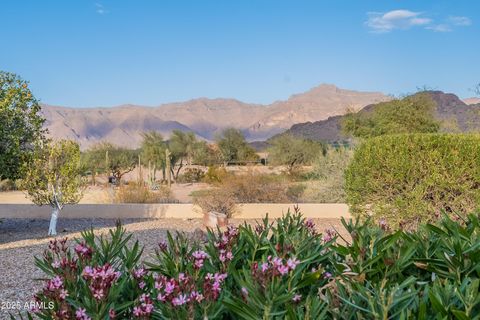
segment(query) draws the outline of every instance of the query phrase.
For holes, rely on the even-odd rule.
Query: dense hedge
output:
[[[464,213],[478,208],[480,200],[480,135],[468,134],[407,134],[376,137],[365,141],[356,151],[352,162],[346,172],[346,186],[347,200],[353,212],[361,217],[372,215],[377,219],[385,218],[393,224],[409,228],[414,227],[421,221],[431,221],[442,212],[454,215]]]

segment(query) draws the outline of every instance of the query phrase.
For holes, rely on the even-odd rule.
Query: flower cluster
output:
[[[199,269],[203,267],[204,263],[205,260],[209,258],[209,256],[206,252],[201,250],[198,250],[192,253],[193,262],[193,265],[195,269]]]
[[[55,276],[55,277],[47,281],[45,284],[43,292],[45,295],[50,297],[55,300],[59,300],[61,301],[65,300],[68,295],[68,291],[64,288],[64,283],[61,277],[59,276]]]
[[[137,317],[148,316],[151,314],[154,308],[153,303],[153,301],[148,294],[142,294],[139,300],[140,304],[134,307],[133,310],[133,315]]]
[[[89,282],[89,288],[93,296],[97,300],[101,300],[107,296],[110,289],[113,284],[118,280],[122,273],[114,270],[108,263],[104,265],[97,267],[86,266],[83,271],[82,275],[85,280]]]
[[[75,313],[75,318],[78,320],[91,320],[91,319],[87,314],[85,309],[83,308],[79,308]]]
[[[287,275],[296,268],[300,261],[294,257],[290,258],[286,260],[279,257],[268,256],[266,261],[259,264],[258,262],[254,262],[251,269],[253,277],[264,287],[269,280],[275,277],[282,277]]]
[[[223,283],[227,276],[227,274],[223,274],[217,273],[213,274],[209,273],[203,278],[203,284],[197,285],[193,277],[184,273],[180,273],[177,278],[169,278],[165,276],[154,275],[155,282],[154,286],[157,300],[163,303],[170,303],[172,306],[177,307],[191,303],[201,303],[206,300],[209,301],[213,301],[217,300],[221,292]]]
[[[232,226],[228,226],[226,230],[222,233],[218,240],[214,244],[215,248],[217,248],[219,253],[219,260],[223,263],[225,263],[232,260],[234,256],[233,255],[232,250],[237,240],[238,236],[238,228]]]
[[[329,242],[334,239],[336,235],[336,231],[334,229],[328,228],[330,229],[326,229],[322,237],[322,241],[326,243]]]
[[[146,285],[144,277],[147,275],[147,272],[145,268],[143,267],[139,267],[141,268],[135,269],[132,272],[134,278],[138,281],[138,285],[140,289],[143,289]]]
[[[93,249],[88,246],[85,242],[81,242],[76,245],[74,249],[77,254],[80,258],[87,259],[87,260],[91,258],[93,253]]]
[[[315,224],[312,219],[309,219],[304,222],[304,226],[308,231],[311,235],[315,235],[317,234],[315,226]]]

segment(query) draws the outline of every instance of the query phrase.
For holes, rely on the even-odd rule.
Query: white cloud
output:
[[[416,26],[424,26],[428,25],[433,22],[430,18],[424,17],[422,13],[405,10],[395,10],[384,13],[372,12],[368,13],[369,17],[365,24],[374,32],[379,33],[384,33],[389,32],[396,29],[402,29],[406,30]]]
[[[101,15],[108,13],[108,12],[104,7],[102,4],[97,2],[96,4],[95,2],[96,12]]]
[[[472,23],[471,19],[467,17],[461,16],[451,16],[446,20],[453,25],[460,26],[470,26]]]
[[[452,30],[452,28],[447,24],[440,24],[436,25],[429,26],[425,29],[431,30],[435,32],[451,32]]]
[[[370,28],[371,32],[378,33],[387,33],[396,30],[407,30],[415,27],[419,27],[436,32],[449,32],[453,31],[453,28],[457,26],[468,26],[472,24],[472,22],[470,18],[463,16],[450,16],[446,19],[444,18],[442,23],[436,22],[421,12],[416,12],[408,10],[394,10],[387,12],[371,12],[367,13],[368,19],[364,24]]]

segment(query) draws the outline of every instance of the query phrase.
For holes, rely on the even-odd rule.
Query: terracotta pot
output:
[[[215,229],[218,227],[223,228],[221,227],[226,227],[228,224],[228,219],[226,215],[222,213],[216,212],[210,211],[212,212],[208,212],[204,213],[204,217],[203,218],[204,222],[204,226],[208,228]]]

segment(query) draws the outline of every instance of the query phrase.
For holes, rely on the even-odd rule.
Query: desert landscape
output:
[[[0,319],[41,320],[237,320],[480,319],[480,70],[478,65],[480,4],[472,1],[402,1],[402,7],[390,1],[127,1],[123,0],[67,1],[3,1],[1,7],[0,98]]]

